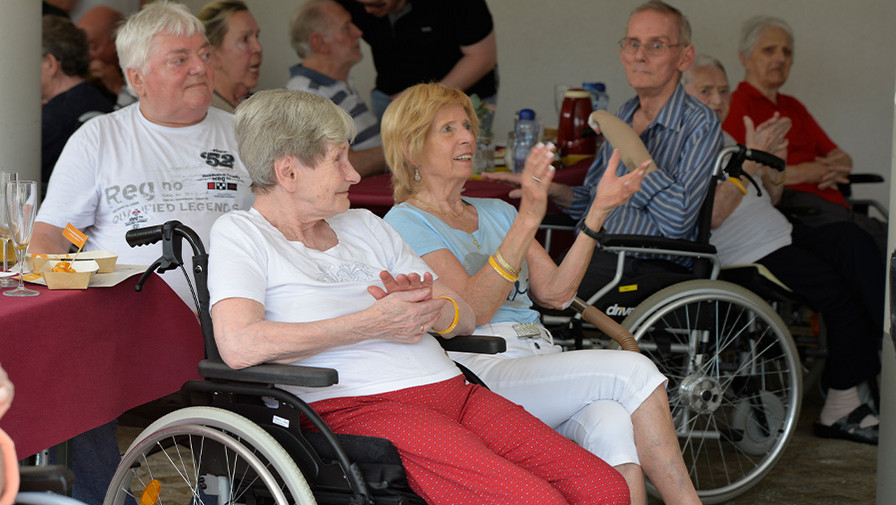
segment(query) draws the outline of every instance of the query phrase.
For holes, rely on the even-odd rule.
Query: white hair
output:
[[[768,16],[756,16],[749,19],[743,24],[738,49],[739,54],[743,57],[748,57],[754,48],[762,32],[769,28],[779,28],[786,32],[792,45],[794,41],[793,31],[788,23],[782,19]]]
[[[118,31],[116,39],[116,48],[123,73],[127,77],[127,69],[136,69],[146,73],[153,39],[156,35],[163,32],[176,36],[192,36],[198,34],[205,34],[204,24],[190,12],[185,5],[166,1],[158,1],[149,4],[139,11],[128,18]],[[134,91],[128,79],[128,87],[130,91]]]

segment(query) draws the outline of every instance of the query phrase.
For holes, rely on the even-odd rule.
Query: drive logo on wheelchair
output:
[[[618,304],[614,304],[606,308],[605,314],[609,316],[614,317],[624,317],[629,315],[634,309],[634,307],[622,307]]]

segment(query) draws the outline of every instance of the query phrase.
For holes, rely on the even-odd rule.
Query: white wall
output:
[[[896,16],[896,2],[881,0],[857,0],[849,3],[838,0],[672,0],[690,19],[697,51],[712,54],[726,64],[733,86],[742,79],[742,70],[735,52],[742,21],[758,13],[782,17],[792,25],[796,36],[796,60],[787,85],[781,90],[802,100],[835,142],[853,156],[856,171],[882,174],[889,181],[893,113],[894,67],[896,63],[896,34],[891,25]],[[623,36],[628,13],[641,1],[545,0],[487,0],[495,21],[499,51],[500,88],[496,132],[510,131],[513,112],[524,107],[534,108],[546,124],[556,124],[553,96],[554,84],[601,80],[607,84],[612,111],[634,93],[626,84],[615,43]],[[288,67],[299,61],[288,44],[288,18],[299,1],[246,0],[261,27],[265,57],[260,88],[284,86]],[[365,45],[365,60],[355,67],[354,74],[359,89],[366,97],[373,84],[374,70]],[[889,203],[889,183],[856,188],[856,195]],[[204,0],[186,0],[193,12],[199,12]]]

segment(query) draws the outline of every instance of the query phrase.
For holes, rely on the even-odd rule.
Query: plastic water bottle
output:
[[[605,84],[601,82],[592,82],[590,83],[583,83],[583,88],[590,92],[592,96],[592,100],[593,110],[607,110],[609,103],[609,97],[607,93]]]
[[[540,125],[535,119],[535,112],[530,109],[521,109],[518,114],[514,129],[515,135],[513,161],[514,159],[514,172],[519,173],[523,171],[526,159],[531,148],[539,141],[540,131]]]

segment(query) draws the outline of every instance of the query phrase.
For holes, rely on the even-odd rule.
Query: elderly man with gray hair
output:
[[[290,78],[286,85],[286,89],[308,91],[331,100],[351,115],[358,133],[352,143],[349,157],[352,164],[362,177],[382,173],[387,168],[382,148],[379,122],[355,88],[349,73],[352,67],[362,59],[360,46],[361,30],[354,25],[350,14],[338,3],[333,0],[307,0],[296,9],[290,21],[290,42],[303,62],[290,68]]]
[[[850,182],[848,177],[852,170],[852,158],[832,141],[803,104],[794,97],[778,92],[787,81],[794,56],[794,36],[791,27],[782,19],[758,15],[746,21],[743,26],[739,47],[739,59],[745,70],[745,77],[731,96],[730,114],[723,123],[723,129],[739,143],[744,143],[746,133],[743,117],[748,115],[757,126],[777,113],[791,120],[792,126],[786,137],[789,142],[784,195],[778,206],[783,207],[814,208],[817,212],[797,216],[805,223],[813,226],[850,219],[872,235],[882,252],[886,251],[886,225],[877,220],[852,212],[837,184]]]
[[[213,77],[210,61],[211,49],[205,36],[203,24],[182,5],[156,1],[131,17],[120,30],[116,42],[122,68],[139,102],[91,121],[73,135],[63,150],[50,180],[47,196],[37,216],[30,251],[38,253],[67,252],[69,245],[61,232],[68,222],[84,231],[90,237],[85,249],[106,249],[117,253],[123,263],[150,264],[157,253],[148,249],[131,249],[123,239],[127,230],[175,219],[181,220],[206,239],[213,220],[227,211],[248,208],[253,201],[248,175],[237,155],[230,114],[210,107]],[[187,304],[192,302],[191,293],[183,277],[166,275],[166,279]]]
[[[83,230],[89,237],[85,250],[106,249],[117,253],[122,264],[151,264],[159,253],[147,248],[131,249],[124,240],[127,230],[177,219],[194,229],[207,242],[212,223],[229,210],[249,208],[254,200],[248,173],[238,158],[231,114],[210,107],[213,77],[210,61],[211,51],[201,22],[182,5],[166,2],[153,2],[129,18],[118,33],[116,44],[121,65],[129,86],[139,98],[139,102],[89,121],[70,137],[53,171],[45,201],[38,212],[30,250],[35,253],[66,253],[70,245],[61,233],[68,222]],[[77,480],[73,490],[75,498],[88,503],[101,503],[120,457],[115,439],[116,423],[112,421],[72,439],[73,467]],[[163,277],[187,304],[192,303],[192,294],[183,276],[169,275]]]

